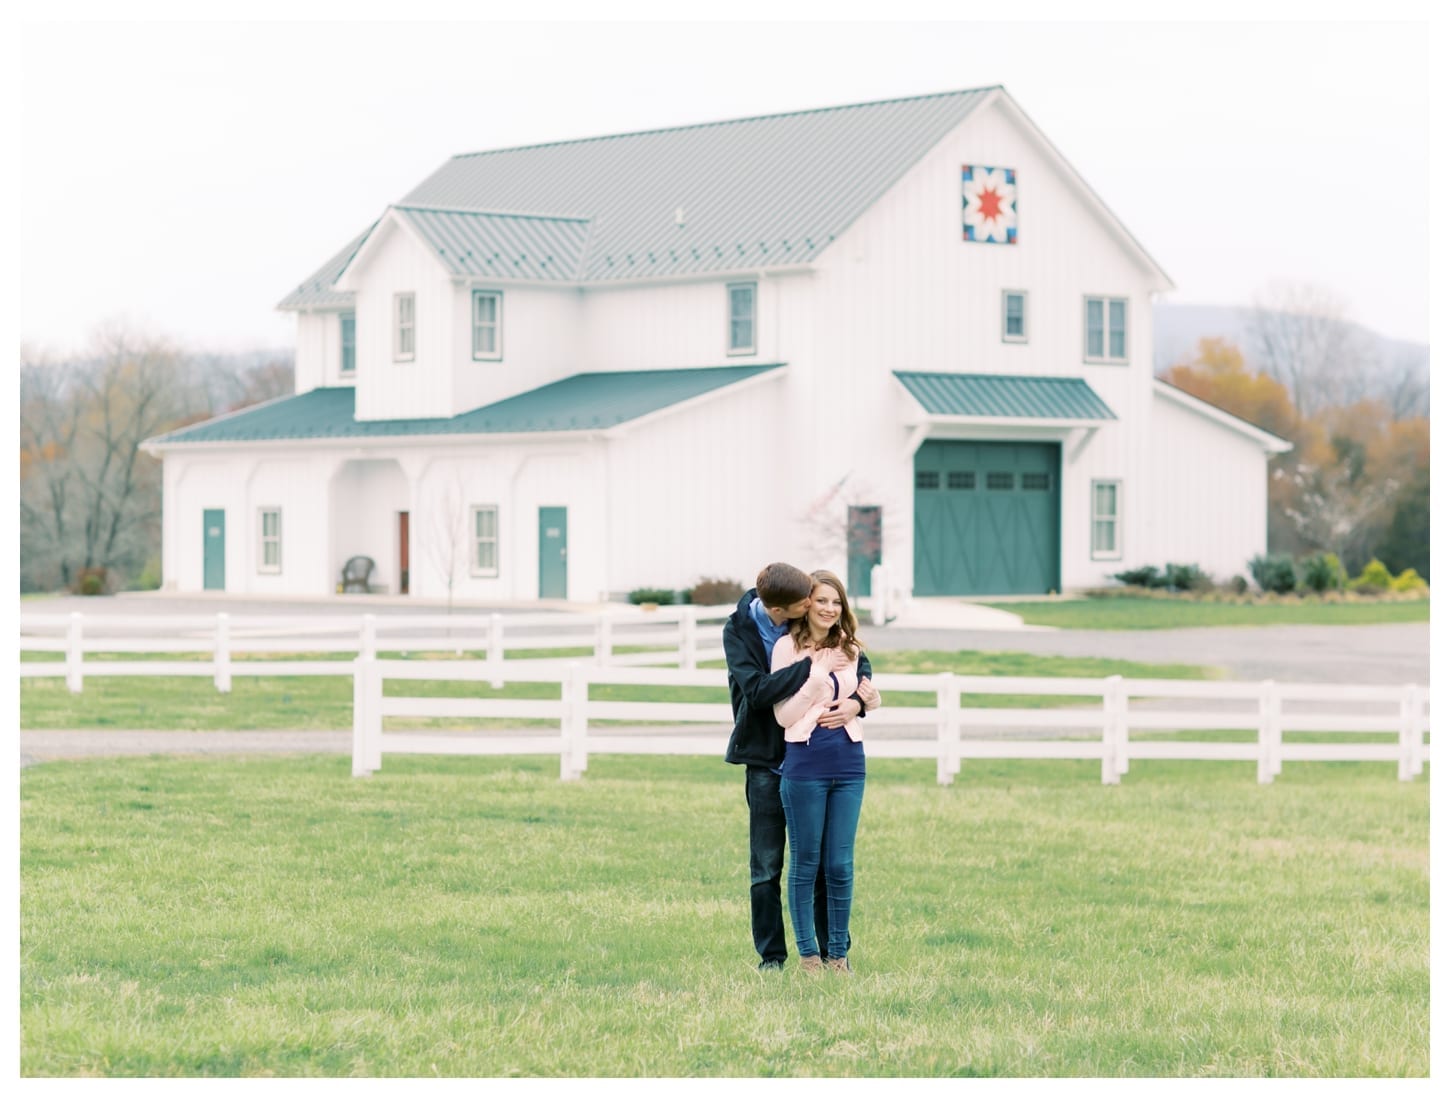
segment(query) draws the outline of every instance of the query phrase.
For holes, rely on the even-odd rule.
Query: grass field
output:
[[[209,677],[89,678],[80,695],[72,695],[61,678],[22,680],[20,687],[20,726],[25,729],[264,730],[346,730],[352,727],[352,682],[350,677],[270,678],[234,672],[231,693],[218,693]],[[1081,677],[1123,676],[1196,679],[1210,677],[1209,669],[1183,664],[1145,664],[1116,660],[1036,656],[1017,653],[904,651],[879,653],[872,662],[879,673],[932,674],[948,671],[976,675]],[[558,698],[558,684],[514,683],[494,692],[486,683],[393,682],[385,687],[391,695]],[[729,701],[726,689],[601,686],[592,687],[591,696],[602,700]],[[967,705],[1063,705],[1074,700],[1050,697],[964,696]],[[531,723],[523,720],[483,721],[409,720],[409,727],[513,727]],[[892,705],[935,705],[934,695],[895,695]]]
[[[1085,630],[1133,630],[1243,625],[1252,626],[1295,624],[1318,625],[1349,625],[1430,621],[1430,600],[1344,603],[1302,602],[1288,601],[1263,605],[1196,602],[1187,600],[1115,597],[1055,601],[1002,603],[1001,608],[1021,616],[1026,624]]]
[[[45,764],[21,771],[21,1068],[24,1075],[783,1076],[1418,1076],[1428,1072],[1428,780],[1400,783],[1387,765],[1301,764],[1260,788],[1250,764],[1136,763],[1119,788],[1101,786],[1095,762],[967,763],[954,787],[935,786],[930,763],[873,760],[858,845],[852,977],[756,972],[749,937],[742,772],[712,759],[594,758],[582,782],[560,783],[550,760],[398,758],[369,780],[350,779],[346,759],[305,756],[199,761],[155,758]]]

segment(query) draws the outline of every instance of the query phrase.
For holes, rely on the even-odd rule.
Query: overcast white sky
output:
[[[1317,283],[1342,296],[1352,317],[1389,336],[1428,342],[1428,35],[1413,23],[1003,23],[999,22],[593,23],[572,20],[550,23],[82,23],[24,25],[21,52],[21,338],[57,349],[76,346],[101,319],[122,315],[202,349],[290,345],[293,321],[274,304],[394,201],[454,153],[1002,83],[1175,281],[1174,302],[1248,304],[1274,280]]]

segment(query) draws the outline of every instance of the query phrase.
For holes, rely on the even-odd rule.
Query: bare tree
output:
[[[139,450],[139,443],[175,424],[182,404],[177,386],[179,353],[166,341],[113,324],[96,331],[90,357],[80,364],[57,364],[37,355],[22,363],[21,482],[22,557],[47,562],[51,573],[68,587],[83,569],[127,569],[142,561],[155,534],[160,510],[160,464]]]
[[[449,481],[435,497],[432,510],[434,531],[427,544],[428,558],[444,581],[447,592],[448,612],[452,612],[455,585],[462,574],[467,573],[471,549],[468,525],[469,515],[461,480],[455,468]]]
[[[887,495],[874,482],[851,471],[812,501],[798,521],[802,532],[802,542],[814,561],[807,566],[831,568],[845,579],[849,566],[849,553],[853,539],[858,542],[858,548],[867,551],[879,551],[884,544],[892,541],[899,532],[899,516],[889,508],[883,508],[883,519],[880,532],[853,521],[853,509],[881,506]]]
[[[1389,408],[1394,419],[1399,420],[1430,415],[1428,348],[1400,344],[1391,355],[1383,371],[1380,389],[1382,398]]]
[[[1299,463],[1287,469],[1276,469],[1272,476],[1290,480],[1295,488],[1292,502],[1282,509],[1302,545],[1333,552],[1353,568],[1367,558],[1369,545],[1382,534],[1401,486],[1398,480],[1391,478],[1377,480],[1363,476],[1355,467],[1354,460],[1343,459],[1318,468]]]
[[[1286,387],[1297,412],[1302,416],[1313,415],[1327,405],[1351,403],[1368,393],[1366,387],[1376,371],[1377,355],[1366,331],[1348,320],[1345,302],[1326,288],[1309,284],[1276,283],[1257,298],[1246,327],[1253,358],[1259,367]]]

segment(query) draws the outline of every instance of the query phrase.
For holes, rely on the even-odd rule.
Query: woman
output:
[[[856,636],[857,625],[840,578],[827,570],[812,572],[813,587],[807,612],[774,647],[771,671],[793,664],[804,655],[812,659],[812,671],[798,693],[774,706],[777,719],[785,731],[785,759],[781,770],[780,795],[786,818],[790,852],[788,900],[802,968],[811,971],[827,968],[848,973],[849,921],[854,879],[854,842],[865,783],[865,761],[859,716],[851,718],[844,727],[826,728],[818,722],[828,707],[858,690],[857,661],[861,646]],[[814,882],[823,861],[826,890],[828,941],[819,943],[816,935]],[[879,695],[863,690],[871,709],[879,705]]]

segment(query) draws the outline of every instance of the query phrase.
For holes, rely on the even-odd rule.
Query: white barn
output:
[[[454,156],[280,302],[297,316],[296,394],[152,439],[145,446],[164,461],[163,564],[167,589],[283,595],[332,593],[350,557],[373,559],[372,589],[425,597],[598,600],[641,587],[683,588],[706,576],[749,580],[768,559],[837,569],[860,595],[879,561],[900,597],[1037,593],[1090,587],[1137,563],[1192,562],[1221,577],[1243,572],[1266,540],[1266,455],[1289,444],[1153,378],[1151,310],[1168,277],[1001,87]]]

